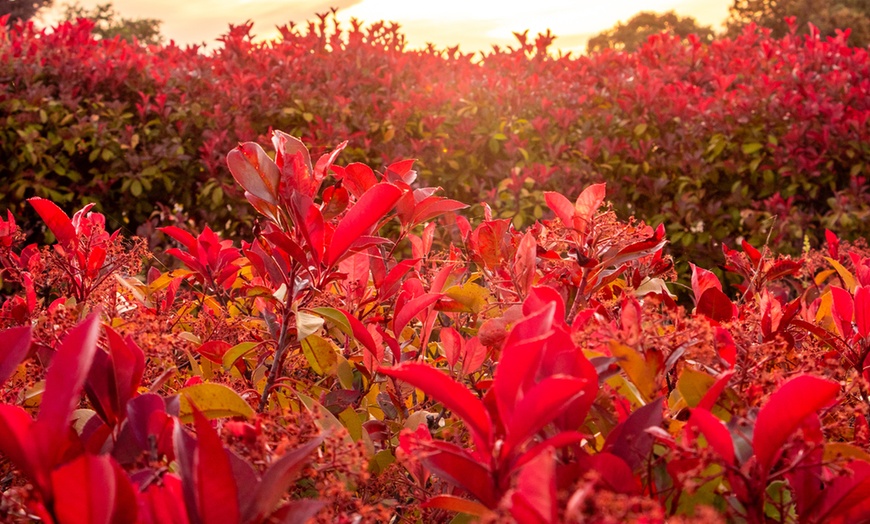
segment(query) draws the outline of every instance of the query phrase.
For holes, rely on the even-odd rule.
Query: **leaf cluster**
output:
[[[179,244],[167,252],[186,267],[141,272],[119,233],[107,233],[104,217],[89,206],[70,216],[45,198],[28,201],[57,242],[44,248],[26,243],[13,214],[0,221],[0,273],[4,284],[0,309],[0,444],[3,520],[60,522],[348,522],[359,520],[445,522],[455,518],[545,523],[607,521],[857,522],[870,517],[870,400],[866,372],[870,349],[870,249],[826,232],[826,246],[794,259],[748,243],[722,249],[723,268],[740,284],[732,296],[713,272],[691,264],[691,308],[678,305],[670,292],[675,274],[665,227],[618,219],[607,204],[607,185],[589,184],[573,200],[555,191],[542,195],[551,216],[519,229],[483,203],[480,218],[465,216],[467,206],[420,184],[412,161],[397,161],[380,173],[361,163],[338,164],[346,142],[315,160],[301,140],[277,130],[273,134],[274,158],[253,141],[240,144],[226,155],[231,175],[260,219],[240,248],[210,228],[192,232],[171,224],[162,232]]]

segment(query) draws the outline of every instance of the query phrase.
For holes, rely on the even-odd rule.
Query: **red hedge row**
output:
[[[675,274],[665,230],[636,220],[620,221],[605,205],[605,184],[590,184],[575,198],[548,191],[542,197],[553,218],[518,230],[484,204],[480,221],[457,214],[468,207],[418,183],[412,162],[399,161],[377,173],[362,163],[334,164],[347,143],[314,161],[306,147],[291,135],[274,133],[275,161],[255,142],[231,150],[226,164],[261,221],[239,246],[206,228],[191,231],[171,224],[161,229],[178,244],[166,252],[184,263],[185,269],[141,271],[145,240],[107,233],[105,218],[88,205],[70,217],[47,198],[27,201],[58,241],[51,246],[27,245],[12,213],[0,222],[0,457],[0,521],[100,523],[433,522],[467,521],[536,523],[799,522],[853,523],[870,519],[870,395],[870,249],[826,233],[826,247],[794,260],[748,244],[724,251],[724,268],[742,282],[741,295],[732,301],[710,270],[691,266],[691,310],[675,304],[669,288]]]
[[[233,27],[213,52],[170,46],[143,48],[120,41],[94,41],[88,23],[63,24],[47,32],[20,25],[0,34],[0,153],[0,204],[32,217],[22,202],[31,195],[51,198],[70,209],[96,199],[112,224],[150,235],[156,205],[162,218],[173,215],[173,206],[221,231],[237,231],[238,221],[249,222],[220,154],[240,141],[265,138],[271,127],[284,129],[322,151],[348,138],[347,159],[380,166],[401,158],[416,158],[422,178],[464,201],[489,201],[496,214],[526,225],[543,214],[542,190],[555,189],[570,193],[593,181],[607,181],[614,208],[624,216],[634,213],[666,226],[677,252],[711,264],[721,249],[718,243],[743,238],[798,253],[806,242],[818,246],[822,227],[835,228],[845,239],[868,235],[868,195],[866,187],[870,70],[867,50],[849,47],[842,40],[787,36],[779,41],[752,27],[737,39],[684,45],[670,36],[653,37],[639,52],[556,58],[545,54],[553,37],[541,35],[533,42],[521,35],[515,48],[494,50],[478,60],[451,50],[405,51],[402,34],[392,24],[339,28],[330,16],[301,29],[287,26],[279,43],[253,44],[249,26]]]

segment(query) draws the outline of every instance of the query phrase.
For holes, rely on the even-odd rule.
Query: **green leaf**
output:
[[[708,374],[688,368],[684,368],[677,382],[677,389],[688,406],[692,408],[696,407],[715,381],[715,378]]]
[[[751,155],[758,152],[764,148],[764,144],[757,142],[753,142],[749,143],[744,143],[742,146],[742,152],[746,155]]]
[[[183,422],[191,422],[193,418],[193,411],[191,403],[209,419],[224,417],[242,416],[251,419],[254,415],[254,411],[248,403],[232,389],[224,385],[212,383],[201,383],[181,389],[178,393],[180,402],[179,417]]]
[[[257,347],[259,343],[251,342],[243,342],[229,349],[224,355],[222,361],[222,365],[225,370],[229,370],[235,363],[238,359],[243,357]]]
[[[345,334],[353,338],[353,330],[346,316],[340,311],[334,308],[326,307],[319,307],[308,310],[320,316],[334,324]]]

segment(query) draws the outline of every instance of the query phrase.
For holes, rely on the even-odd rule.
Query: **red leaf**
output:
[[[232,175],[238,184],[247,192],[269,204],[277,204],[278,189],[281,173],[278,167],[258,144],[253,142],[245,142],[227,154],[226,161]]]
[[[375,282],[378,287],[378,294],[382,301],[390,297],[398,291],[400,282],[404,276],[418,261],[418,259],[406,259],[395,265],[386,275],[379,284],[375,278]],[[374,270],[373,275],[374,278]]]
[[[785,276],[797,274],[803,268],[803,260],[796,261],[783,259],[785,260],[781,260],[775,261],[772,265],[764,274],[764,278],[768,281],[773,281]]]
[[[361,197],[364,193],[372,187],[377,184],[377,179],[369,166],[361,163],[351,163],[345,167],[333,166],[333,171],[335,171],[337,177],[351,193],[357,198]]]
[[[700,298],[707,289],[714,288],[720,291],[723,289],[719,280],[711,271],[701,268],[691,263],[690,264],[692,271],[691,283],[693,291],[696,306],[700,302]]]
[[[100,327],[99,313],[95,313],[69,331],[52,359],[46,375],[46,384],[37,420],[43,426],[43,430],[55,439],[64,438],[67,433],[71,413],[78,404],[81,391],[86,379],[96,351]]]
[[[782,451],[781,447],[803,420],[831,402],[837,397],[840,388],[839,383],[809,375],[800,375],[785,383],[774,393],[759,412],[756,420],[753,438],[753,446],[759,467],[763,475],[767,474]]]
[[[166,226],[157,229],[178,241],[187,248],[189,252],[194,253],[198,252],[198,244],[195,237],[190,233],[182,229],[175,226]]]
[[[236,523],[240,521],[240,514],[238,504],[238,492],[229,458],[220,438],[204,415],[194,407],[193,412],[195,426],[197,434],[197,447],[193,461],[197,506],[202,524]]]
[[[847,469],[851,470],[851,474],[839,475],[826,485],[820,502],[814,509],[808,522],[818,522],[849,523],[866,521],[867,513],[870,509],[867,504],[870,500],[870,464],[863,461],[855,460],[847,464]]]
[[[511,420],[518,399],[533,382],[538,369],[543,347],[547,339],[552,333],[556,304],[551,302],[535,313],[517,322],[509,334],[502,349],[501,359],[495,373],[494,390],[500,415],[503,420]]]
[[[604,487],[617,493],[632,494],[639,494],[641,490],[640,485],[631,468],[622,458],[606,451],[603,451],[587,457],[582,460],[583,465],[597,473]]]
[[[573,219],[575,212],[575,207],[566,197],[559,193],[555,192],[545,192],[544,195],[546,204],[556,215],[562,222],[565,227],[572,228],[573,226]]]
[[[415,317],[445,295],[441,293],[426,293],[410,300],[406,303],[397,311],[393,321],[393,332],[397,340],[405,326]]]
[[[423,508],[430,508],[441,509],[453,512],[463,513],[479,517],[483,516],[490,512],[488,508],[474,501],[451,495],[436,495],[419,505]]]
[[[243,522],[260,522],[273,511],[284,496],[290,486],[296,479],[302,469],[307,463],[309,457],[322,443],[326,436],[320,435],[301,446],[285,454],[279,459],[273,462],[265,473],[257,486],[254,496],[242,511]]]
[[[737,361],[737,345],[728,330],[717,325],[714,331],[714,340],[716,348],[716,353],[718,353],[720,358],[726,362],[733,368]]]
[[[417,204],[413,211],[412,225],[423,223],[443,214],[454,211],[467,208],[468,205],[458,201],[437,196],[430,196]]]
[[[554,321],[557,324],[563,323],[566,317],[564,301],[558,291],[552,287],[543,285],[533,287],[526,298],[523,302],[522,309],[523,314],[527,316],[543,309],[549,304],[555,304]]]
[[[623,459],[634,472],[647,460],[654,443],[654,437],[645,430],[652,427],[661,427],[663,420],[662,408],[664,399],[660,398],[636,410],[623,422],[613,429],[607,437],[604,447],[604,451],[611,453]]]
[[[855,309],[855,319],[859,336],[866,339],[870,333],[870,287],[866,286],[857,286],[855,293],[854,301]]]
[[[430,436],[423,437],[418,433],[404,431],[400,436],[400,443],[402,450],[420,458],[425,465],[434,473],[443,479],[466,490],[489,508],[496,508],[500,498],[496,491],[491,470],[486,464],[463,449],[451,443],[432,441]]]
[[[852,295],[847,291],[833,285],[830,289],[833,300],[833,304],[832,308],[836,322],[836,326],[841,336],[845,339],[849,339],[853,333],[852,322],[855,311]]]
[[[180,479],[175,475],[170,473],[162,476],[161,483],[151,483],[144,492],[139,494],[140,506],[140,524],[189,524],[187,513],[183,501],[182,487]]]
[[[297,192],[292,195],[290,202],[290,208],[294,216],[294,221],[298,229],[303,235],[308,245],[306,251],[310,253],[313,257],[314,261],[318,263],[322,260],[325,249],[325,230],[324,221],[320,211],[309,196]]]
[[[606,192],[606,184],[601,183],[591,185],[585,188],[578,197],[574,205],[575,211],[573,219],[573,225],[576,230],[581,232],[585,232],[597,211],[603,204]]]
[[[416,161],[413,159],[406,159],[390,164],[385,171],[385,179],[391,182],[403,182],[406,184],[412,184],[416,178],[416,171],[411,169]]]
[[[34,197],[27,200],[37,212],[46,224],[49,229],[55,236],[64,249],[71,251],[76,249],[78,242],[76,230],[68,216],[56,205],[52,201],[38,197]]]
[[[30,326],[24,326],[20,327],[15,327],[0,331],[0,387],[13,375],[19,364],[27,355],[29,351],[31,343],[32,331]]]
[[[477,336],[465,341],[462,356],[462,374],[467,375],[476,372],[483,364],[486,360],[488,352],[488,348],[482,344]]]
[[[228,342],[221,340],[213,340],[204,343],[196,349],[198,353],[210,361],[219,364],[223,364],[223,355],[232,347]]]
[[[138,513],[135,496],[127,476],[107,455],[96,456],[85,454],[53,471],[51,476],[55,498],[54,508],[59,522],[88,524],[134,522]]]
[[[734,306],[730,299],[721,291],[715,288],[708,288],[700,297],[696,309],[696,314],[701,314],[709,318],[718,322],[722,322],[730,320],[733,316],[734,312]]]
[[[0,404],[0,452],[4,455],[28,478],[33,482],[36,487],[42,490],[44,495],[49,491],[48,474],[52,464],[44,464],[38,448],[32,440],[32,429],[33,421],[31,416],[20,407],[7,404]]]
[[[728,384],[735,372],[734,369],[721,373],[711,387],[707,391],[699,402],[697,407],[701,409],[711,410],[718,400],[719,397]]]
[[[376,343],[374,339],[363,323],[352,314],[345,310],[337,308],[347,319],[351,327],[355,339],[365,347],[379,363],[383,360],[384,354],[383,346]]]
[[[523,467],[518,477],[516,491],[512,494],[510,510],[517,522],[528,523],[553,523],[558,522],[558,508],[555,463],[555,452],[553,448],[548,448]]]
[[[730,433],[723,423],[706,409],[697,408],[690,411],[688,426],[704,435],[710,447],[716,451],[728,464],[734,464],[735,458],[735,450],[733,441]]]
[[[333,186],[326,189],[323,195],[323,205],[321,210],[324,220],[329,220],[341,214],[346,209],[349,204],[349,192],[343,187],[339,187]]]
[[[527,232],[520,241],[515,255],[513,267],[513,274],[518,292],[524,297],[532,287],[536,273],[536,254],[537,242],[534,236],[531,232]]]
[[[348,141],[342,141],[334,150],[327,154],[322,155],[315,163],[313,171],[312,183],[307,194],[313,198],[319,190],[323,180],[329,173],[330,169],[338,156],[342,151],[348,145]]]
[[[476,397],[464,386],[440,371],[428,365],[418,363],[406,362],[396,367],[379,369],[381,373],[394,378],[408,383],[421,390],[427,395],[439,401],[448,409],[452,411],[465,422],[474,437],[480,451],[487,454],[490,448],[492,427],[489,415],[481,401]]]
[[[359,236],[365,234],[383,218],[393,207],[402,195],[402,190],[394,185],[387,183],[379,183],[368,190],[347,213],[340,222],[333,235],[332,240],[327,249],[326,263],[329,267],[336,263]]]
[[[143,352],[131,337],[123,338],[111,328],[107,327],[106,332],[109,343],[109,349],[113,362],[112,372],[114,377],[116,405],[120,413],[124,412],[127,401],[136,394],[144,372],[145,364],[145,357]]]
[[[515,447],[522,444],[555,419],[579,396],[584,393],[587,380],[564,376],[552,376],[544,379],[533,387],[517,402],[511,419],[504,421],[507,435],[502,452],[503,456],[509,456]]]
[[[839,261],[839,249],[840,241],[838,237],[832,232],[826,228],[825,232],[825,236],[828,249],[829,256],[833,259]]]
[[[462,353],[464,341],[459,333],[454,329],[450,327],[441,328],[440,334],[440,338],[445,357],[451,370],[457,363]]]

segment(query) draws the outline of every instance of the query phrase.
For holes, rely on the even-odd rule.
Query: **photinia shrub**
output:
[[[0,32],[0,152],[6,160],[0,168],[0,203],[30,224],[38,218],[24,202],[33,197],[50,199],[69,213],[93,202],[114,229],[123,228],[147,238],[153,248],[165,240],[156,229],[188,218],[238,242],[256,218],[255,208],[239,205],[245,196],[224,167],[223,154],[240,142],[268,140],[270,127],[284,129],[313,147],[319,157],[342,138],[350,140],[345,159],[381,168],[404,158],[417,158],[416,169],[427,186],[444,186],[445,197],[469,203],[488,201],[496,218],[510,218],[517,227],[530,225],[546,214],[545,192],[555,189],[574,196],[593,183],[607,181],[610,201],[622,219],[635,215],[666,226],[672,253],[719,272],[721,244],[767,244],[777,252],[797,255],[805,244],[821,247],[824,227],[835,230],[847,241],[867,236],[868,81],[870,60],[867,49],[848,46],[845,34],[824,40],[815,33],[772,39],[764,29],[750,27],[736,37],[711,43],[658,34],[634,53],[608,51],[587,56],[557,56],[552,50],[553,35],[517,34],[517,44],[474,56],[450,49],[409,50],[396,24],[340,25],[331,13],[302,26],[285,26],[276,42],[254,42],[251,23],[230,28],[213,51],[176,45],[144,46],[93,37],[91,22],[65,23],[42,31],[23,23]],[[35,240],[40,231],[24,231]]]
[[[273,158],[255,142],[244,142],[227,154],[229,171],[259,218],[238,247],[211,227],[189,230],[182,221],[161,230],[180,245],[165,251],[186,267],[140,270],[144,242],[105,231],[105,218],[88,205],[70,217],[47,199],[30,200],[56,242],[51,246],[26,245],[13,214],[0,223],[0,269],[4,284],[0,314],[0,516],[9,521],[86,522],[337,522],[370,521],[447,522],[454,519],[529,522],[856,522],[870,518],[870,431],[866,368],[870,344],[870,248],[826,233],[826,246],[794,259],[748,241],[723,249],[723,267],[739,286],[733,295],[713,272],[690,260],[691,305],[683,306],[671,294],[679,267],[668,253],[667,226],[619,219],[607,201],[608,184],[590,184],[572,199],[555,191],[541,195],[552,216],[521,229],[484,203],[477,218],[462,215],[468,206],[420,183],[412,161],[392,162],[380,173],[361,163],[336,164],[346,142],[314,161],[302,140],[275,130]]]

